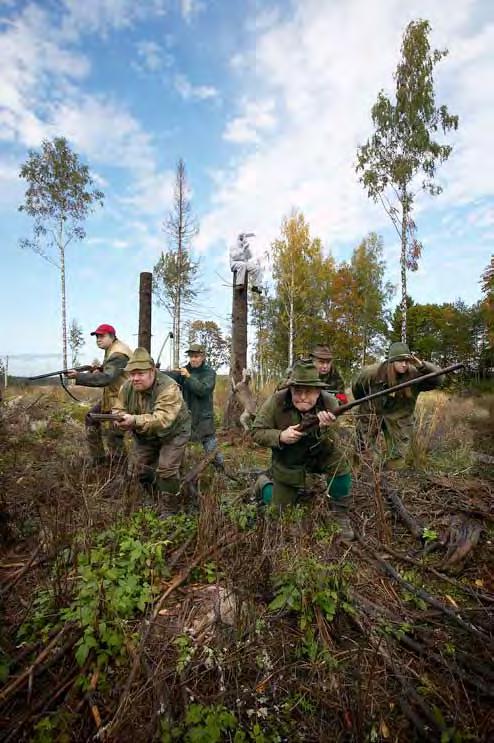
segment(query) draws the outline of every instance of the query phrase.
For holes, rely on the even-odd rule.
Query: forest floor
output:
[[[358,538],[350,544],[342,541],[332,520],[321,482],[314,480],[310,497],[281,517],[255,503],[251,490],[257,472],[268,466],[268,453],[255,447],[247,436],[231,432],[219,433],[229,478],[208,467],[200,474],[198,498],[184,498],[184,511],[162,519],[152,504],[143,508],[141,492],[117,470],[89,467],[85,460],[83,419],[88,405],[67,401],[56,389],[41,388],[7,394],[0,424],[0,733],[1,741],[181,741],[274,743],[278,741],[442,741],[494,741],[494,466],[494,397],[453,397],[440,392],[422,395],[410,468],[400,474],[383,472],[372,462],[355,462],[352,521]],[[191,446],[185,469],[201,461],[202,452]],[[349,415],[343,430],[351,446],[353,421]]]

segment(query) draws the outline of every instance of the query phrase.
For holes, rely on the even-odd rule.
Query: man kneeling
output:
[[[324,390],[329,386],[320,380],[317,370],[313,365],[295,364],[288,382],[288,388],[276,392],[263,404],[253,424],[252,432],[255,443],[272,449],[272,485],[266,478],[262,484],[262,494],[265,502],[269,500],[272,492],[272,504],[281,508],[295,503],[298,492],[305,484],[306,473],[326,474],[331,505],[336,520],[339,524],[343,539],[353,539],[353,531],[347,514],[350,499],[351,477],[349,465],[339,443],[335,427],[335,417],[332,412],[338,408],[338,400]],[[316,414],[320,425],[306,433],[299,431],[298,426],[306,416]]]
[[[131,470],[136,473],[139,480],[146,487],[154,486],[160,494],[175,495],[180,488],[179,471],[191,431],[191,419],[178,385],[167,375],[157,370],[151,357],[145,348],[136,348],[125,369],[130,378],[121,388],[113,412],[122,414],[122,419],[117,425],[122,430],[132,432],[134,443],[131,459]]]

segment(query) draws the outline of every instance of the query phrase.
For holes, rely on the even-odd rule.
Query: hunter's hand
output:
[[[336,418],[331,412],[327,411],[320,411],[316,414],[319,420],[319,424],[320,428],[329,426],[335,422]]]
[[[119,421],[115,423],[116,427],[122,430],[130,430],[134,428],[135,424],[135,416],[127,413],[124,413]]]
[[[76,378],[78,372],[75,371],[75,369],[69,369],[65,374],[66,377],[72,379]]]
[[[306,434],[298,430],[297,425],[286,428],[282,431],[279,438],[280,443],[289,445],[298,442]]]
[[[190,376],[190,372],[185,367],[181,367],[179,370],[180,373],[182,377],[189,378]]]
[[[411,357],[411,361],[414,366],[419,367],[423,366],[423,361],[418,357],[412,354]]]

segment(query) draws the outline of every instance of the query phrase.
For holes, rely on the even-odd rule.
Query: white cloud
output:
[[[187,23],[191,23],[197,15],[204,11],[206,7],[205,3],[200,0],[180,0],[180,4],[181,12],[183,18]]]
[[[272,131],[276,125],[276,118],[274,113],[275,107],[275,103],[273,99],[261,101],[245,101],[243,105],[244,112],[242,115],[232,119],[228,122],[222,137],[226,140],[237,143],[258,143],[260,133],[265,132]]]
[[[206,100],[218,98],[219,94],[218,90],[215,87],[207,85],[193,85],[184,74],[181,74],[176,75],[174,80],[175,88],[181,97],[185,100]]]
[[[489,144],[494,126],[494,108],[487,104],[486,93],[494,76],[493,39],[485,24],[479,24],[479,14],[488,7],[477,0],[456,0],[447,10],[429,0],[402,3],[397,0],[369,3],[365,0],[348,0],[344,3],[322,3],[318,0],[303,0],[281,19],[272,11],[258,23],[250,55],[245,52],[230,64],[243,69],[239,98],[272,101],[264,128],[249,120],[248,113],[227,122],[224,137],[230,141],[250,146],[240,149],[229,167],[215,177],[216,188],[210,211],[202,220],[200,240],[202,250],[247,228],[258,232],[260,253],[278,233],[281,217],[297,206],[305,212],[313,232],[330,244],[356,241],[369,230],[389,225],[385,213],[367,199],[355,173],[356,148],[372,134],[370,111],[381,87],[391,91],[404,28],[412,18],[429,18],[433,29],[431,41],[435,47],[448,46],[451,54],[437,66],[438,103],[447,103],[451,112],[461,114],[460,131],[451,137],[457,144],[449,163],[438,171],[445,185],[443,196],[423,200],[419,207],[429,214],[436,204],[443,207],[451,200],[469,199],[492,193],[493,147]],[[457,49],[462,63],[454,62]],[[275,110],[277,122],[268,120]]]
[[[161,46],[155,42],[150,40],[141,40],[136,44],[138,59],[136,65],[138,69],[149,72],[154,73],[158,72],[164,68],[170,66],[173,61],[173,57]]]
[[[134,0],[83,0],[63,0],[65,11],[62,26],[62,32],[65,36],[69,37],[83,33],[97,33],[104,36],[113,29],[119,30],[133,26],[135,22],[154,16],[162,16],[166,13],[168,4],[165,0],[146,0],[142,2]]]

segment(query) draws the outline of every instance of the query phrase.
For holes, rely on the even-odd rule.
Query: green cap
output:
[[[395,342],[390,345],[388,352],[388,361],[390,362],[407,360],[411,358],[411,353],[409,347],[406,343],[400,342]]]
[[[311,387],[324,389],[328,389],[329,385],[319,379],[319,374],[315,366],[311,363],[297,363],[293,366],[291,374],[287,382],[289,386]]]
[[[205,348],[202,344],[194,343],[189,345],[189,347],[186,353],[188,354],[197,353],[205,355]]]
[[[125,371],[129,372],[136,371],[143,371],[153,369],[155,368],[154,360],[146,349],[142,347],[138,347],[134,351],[125,368]]]

